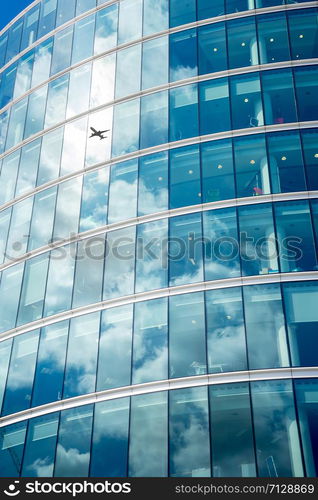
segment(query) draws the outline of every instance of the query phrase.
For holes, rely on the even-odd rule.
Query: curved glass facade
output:
[[[317,3],[270,0],[192,0],[184,4],[177,0],[123,0],[111,3],[100,0],[37,0],[0,34],[0,282],[0,477],[86,476],[99,477],[153,476],[196,477],[312,477],[318,474],[317,434],[318,376],[317,332],[318,264],[318,114]]]

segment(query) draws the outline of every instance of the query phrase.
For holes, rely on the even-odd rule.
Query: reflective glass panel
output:
[[[64,321],[46,327],[41,330],[37,362],[34,383],[32,401],[32,406],[34,407],[62,399],[62,394],[66,353],[67,343],[68,339],[69,321]]]
[[[169,270],[170,286],[175,286],[187,283],[193,283],[203,281],[202,242],[202,234],[201,213],[177,217],[170,219],[169,250]]]
[[[210,449],[208,396],[206,387],[198,388],[174,390],[169,391],[169,446],[170,476],[177,477],[210,477],[211,473],[210,468]]]
[[[131,399],[130,433],[129,452],[129,477],[166,477],[168,473],[168,459],[167,455],[168,439],[168,399],[166,391],[158,393],[136,396]],[[148,445],[151,441],[151,446]]]
[[[132,227],[110,232],[107,234],[106,247],[106,259],[104,277],[104,299],[108,299],[131,294],[134,290],[135,256],[135,242],[136,228]]]
[[[82,197],[81,202],[80,225],[80,232],[89,230],[98,227],[106,225],[108,202],[109,168],[103,168],[93,172],[84,175]]]
[[[53,37],[49,38],[51,39],[46,40],[41,44],[35,48],[35,55],[33,67],[32,80],[31,86],[33,87],[49,78],[52,54],[53,44]]]
[[[294,404],[292,385],[291,381],[261,381],[251,383],[251,390],[254,421],[254,427],[257,453],[258,477],[303,477],[303,471],[302,460]]]
[[[178,296],[170,297],[169,306],[169,378],[177,378],[181,377],[205,374],[207,372],[206,363],[205,332],[205,320],[204,297],[203,293],[192,293]]]
[[[196,0],[190,0],[185,3],[182,3],[178,0],[170,0],[170,27],[178,26],[181,25],[196,21]]]
[[[224,70],[227,69],[227,48],[225,27],[225,23],[219,23],[208,26],[203,26],[198,29],[198,38],[199,60],[199,74],[206,74]]]
[[[54,226],[54,231],[53,235],[55,240],[64,239],[62,238],[69,239],[73,235],[78,233],[79,216],[82,188],[82,177],[77,177],[66,182],[59,184],[58,189]]]
[[[295,68],[294,72],[296,91],[298,114],[298,121],[305,121],[316,120],[318,117],[318,104],[316,98],[318,91],[318,68],[314,66],[309,66],[304,68]]]
[[[278,12],[273,15],[256,16],[257,23],[260,60],[261,64],[265,64],[274,62],[290,60],[289,40],[288,35],[287,22],[285,13],[279,14]]]
[[[197,33],[195,29],[193,29],[171,34],[169,38],[170,56],[169,60],[170,64],[170,81],[176,81],[192,77],[197,75]]]
[[[242,383],[226,384],[209,386],[210,404],[211,434],[212,462],[213,466],[212,473],[213,477],[256,477],[256,471],[251,414],[249,388],[248,384]]]
[[[201,148],[202,179],[203,203],[234,198],[235,196],[235,188],[233,166],[233,160],[232,143],[228,140],[224,140],[222,141],[214,141],[202,143]]]
[[[97,353],[99,336],[100,318],[100,313],[98,312],[71,319],[68,343],[63,395],[63,399],[93,392],[95,389],[97,361]]]
[[[294,86],[291,70],[281,70],[279,71],[268,71],[261,75],[264,99],[265,119],[266,125],[273,124],[281,124],[287,122],[293,122],[297,121],[297,116],[295,103]]]
[[[0,347],[0,412],[1,410],[6,384],[8,371],[10,360],[12,344],[13,340],[9,339],[1,342]]]
[[[152,147],[159,144],[163,144],[168,142],[168,91],[163,91],[141,97],[141,119],[140,142],[140,149],[144,149]]]
[[[167,299],[158,299],[135,304],[135,312],[133,342],[133,351],[132,384],[137,384],[157,380],[163,380],[168,378],[168,304]]]
[[[2,309],[0,319],[0,331],[5,331],[15,327],[17,312],[23,273],[24,264],[22,263],[14,266],[3,271],[2,273],[0,289],[0,301]]]
[[[112,48],[116,46],[117,40],[118,10],[118,3],[115,4],[100,10],[96,14],[96,27],[95,34],[94,53],[99,54]]]
[[[258,74],[254,73],[250,75],[238,76],[230,78],[231,99],[232,121],[232,125],[233,129],[237,129],[261,126],[264,125],[263,108],[262,103],[260,82]]]
[[[317,260],[314,243],[314,238],[309,206],[308,201],[295,201],[293,202],[285,202],[276,204],[275,208],[277,231],[280,253],[280,263],[282,272],[307,271],[317,269]]]
[[[209,0],[197,0],[198,18],[198,20],[206,19],[212,17],[220,16],[225,14],[224,3],[225,0],[215,0],[212,2]]]
[[[318,55],[317,41],[318,24],[317,9],[305,10],[294,11],[288,12],[288,18],[290,38],[292,58],[293,60],[297,59],[316,58]]]
[[[113,223],[117,221],[131,218],[136,216],[137,206],[137,192],[138,170],[138,159],[112,165],[111,171],[110,181],[109,200],[109,206],[108,223]]]
[[[240,247],[241,262],[243,275],[257,275],[275,273],[279,272],[278,263],[278,257],[276,245],[276,237],[274,228],[272,208],[269,204],[252,206],[239,207]]]
[[[311,130],[302,131],[301,134],[305,166],[307,177],[307,185],[309,190],[318,190],[318,174],[317,176],[318,168],[318,146],[317,148],[318,140],[318,134],[317,130],[313,129]]]
[[[118,37],[118,44],[121,44],[140,38],[142,34],[142,20],[143,4],[142,0],[127,0],[124,2],[119,4],[119,14]]]
[[[302,191],[306,190],[306,185],[301,146],[300,138],[298,132],[283,132],[285,133],[267,134],[267,143],[269,154],[269,158],[271,175],[272,193]]]
[[[14,338],[12,352],[5,393],[2,413],[5,415],[22,411],[30,407],[35,366],[38,346],[39,334],[39,329]]]
[[[63,141],[64,132],[64,128],[61,127],[43,136],[39,167],[38,171],[37,186],[41,185],[59,176],[60,163]]]
[[[246,370],[247,366],[245,332],[243,310],[243,302],[240,288],[232,288],[224,290],[214,290],[206,293],[207,340],[208,354],[208,369],[209,373],[217,373]]]
[[[21,467],[24,444],[26,433],[27,422],[22,422],[20,423],[1,428],[0,441],[0,477],[8,478],[9,477],[19,477]]]
[[[35,186],[37,174],[39,159],[41,144],[41,139],[36,139],[38,140],[33,141],[22,148],[21,158],[17,182],[15,195],[16,197],[34,188]]]
[[[168,284],[167,253],[168,219],[142,224],[137,226],[137,238],[136,261],[136,276],[135,291],[139,292],[161,288],[165,288]]]
[[[56,455],[54,477],[87,477],[89,468],[91,439],[93,415],[93,405],[70,409],[61,412],[57,450]]]
[[[170,97],[170,106],[169,110],[170,114],[169,118],[170,122],[169,127],[170,141],[176,141],[190,137],[194,137],[198,135],[198,98],[197,85],[195,84],[171,89],[169,93]]]
[[[168,209],[168,152],[163,152],[147,156],[144,156],[139,159],[138,208],[138,215],[144,215],[157,212]]]
[[[317,350],[312,347],[316,345],[318,316],[317,306],[318,290],[316,282],[307,282],[305,283],[289,283],[283,284],[283,289],[289,338],[291,357],[293,366],[317,366],[318,362]]]
[[[118,105],[114,107],[113,143],[112,146],[112,156],[119,156],[139,149],[139,131],[140,109],[140,99],[135,99]]]
[[[29,424],[24,456],[23,460],[22,477],[52,477],[53,475],[54,464],[59,418],[59,414],[57,413],[46,415],[32,419]]]
[[[201,203],[201,190],[200,167],[200,162],[199,147],[196,145],[172,150],[170,153],[170,208],[176,208],[184,206],[195,205]]]
[[[256,35],[255,18],[251,18],[247,17],[247,18],[238,19],[227,22],[228,46],[229,68],[246,67],[253,65],[257,65],[259,63],[257,39]],[[237,0],[234,0],[234,4],[237,5]]]
[[[143,5],[144,12],[143,21],[143,34],[144,36],[148,35],[168,29],[169,25],[169,5],[168,0],[144,0]]]
[[[224,209],[205,212],[203,214],[204,247],[205,265],[205,280],[211,280],[229,278],[240,276],[239,241],[238,235],[237,218],[236,210],[233,208]]]
[[[70,309],[71,305],[74,269],[74,258],[70,253],[70,246],[60,249],[56,249],[51,252],[48,278],[45,301],[44,316],[48,316],[54,314]],[[74,246],[72,250],[74,253]]]
[[[249,286],[243,287],[243,291],[245,311],[245,320],[247,339],[248,357],[250,369],[270,368],[276,368],[289,366],[289,358],[286,337],[286,333],[280,286],[277,284]]]
[[[168,75],[168,36],[164,36],[156,39],[150,40],[143,43],[142,48],[142,89],[147,89],[168,83],[169,76]],[[161,64],[157,64],[159,60]]]
[[[228,80],[226,78],[199,83],[200,99],[200,129],[201,135],[215,133],[231,129],[230,120],[230,114],[229,95]]]
[[[128,439],[129,415],[129,398],[121,398],[96,404],[94,415],[94,426],[92,446],[90,472],[90,477],[127,477],[127,471]]]
[[[297,401],[298,416],[300,423],[300,431],[302,439],[303,450],[307,474],[308,477],[317,477],[318,463],[317,429],[316,427],[318,411],[318,393],[317,380],[313,379],[305,379],[303,380],[297,380],[294,382]]]
[[[116,81],[116,88],[115,97],[117,99],[130,94],[136,93],[140,90],[141,82],[141,44],[137,44],[126,49],[121,50],[117,52]]]
[[[65,69],[70,66],[71,60],[71,56],[73,35],[73,31],[74,27],[72,25],[55,34],[54,43],[52,59],[51,72],[51,76]]]
[[[131,382],[131,361],[132,339],[133,315],[133,305],[128,305],[107,310],[102,312],[101,329],[98,364],[97,381],[97,391],[102,390],[129,385]]]
[[[243,197],[259,196],[261,195],[271,193],[270,179],[267,156],[265,137],[264,135],[260,135],[244,138],[234,138],[233,142],[234,146],[234,152],[236,177],[237,197]]]

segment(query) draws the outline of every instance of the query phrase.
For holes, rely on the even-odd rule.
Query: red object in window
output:
[[[253,189],[255,193],[255,194],[260,195],[258,194],[263,194],[263,190],[261,188],[255,187]]]
[[[275,123],[280,123],[278,124],[284,123],[284,118],[282,117],[278,117],[275,119]]]

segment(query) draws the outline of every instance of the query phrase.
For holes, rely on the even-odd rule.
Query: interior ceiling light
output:
[[[282,161],[286,161],[287,160],[286,156],[283,156],[281,159]]]
[[[248,97],[247,99],[246,97],[244,100],[245,103],[248,103],[249,101]]]
[[[223,167],[223,165],[219,164],[217,167],[218,169],[222,169]]]
[[[256,163],[255,160],[251,160],[250,163],[250,164],[254,165]]]
[[[270,38],[270,41],[271,43],[274,42],[274,38]]]

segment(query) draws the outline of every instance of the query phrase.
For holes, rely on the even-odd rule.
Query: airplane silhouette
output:
[[[109,131],[109,129],[107,130],[97,131],[95,128],[91,127],[90,128],[93,133],[90,136],[90,138],[95,137],[99,137],[100,139],[100,140],[108,138],[106,137],[108,136],[103,136],[103,133],[105,133]]]

